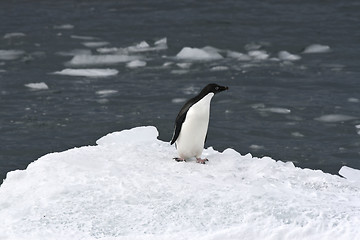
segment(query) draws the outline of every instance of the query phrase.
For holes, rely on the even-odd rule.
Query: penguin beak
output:
[[[221,86],[220,89],[220,91],[224,91],[230,89],[226,86]]]

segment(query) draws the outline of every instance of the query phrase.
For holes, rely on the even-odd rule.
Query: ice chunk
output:
[[[166,37],[161,39],[160,39],[154,42],[156,43],[153,44],[158,45],[167,45],[167,38]]]
[[[147,126],[149,127],[138,127],[131,129],[118,132],[111,133],[103,137],[96,141],[97,144],[101,146],[111,145],[122,144],[141,143],[146,142],[152,142],[157,138],[159,134],[156,128],[152,126]]]
[[[140,57],[136,56],[124,55],[76,55],[66,64],[69,66],[85,66],[106,65],[110,65],[120,63],[129,62],[134,60],[138,60]]]
[[[82,44],[87,47],[92,48],[96,48],[103,47],[110,44],[108,43],[110,42],[101,41],[99,42],[83,42]]]
[[[60,71],[54,72],[54,74],[61,75],[75,76],[92,77],[104,77],[113,76],[118,74],[118,70],[114,69],[72,69],[68,68]]]
[[[232,58],[234,58],[241,61],[248,61],[252,59],[249,55],[234,51],[228,51],[227,53],[227,57]]]
[[[289,109],[277,107],[270,107],[268,108],[258,108],[258,110],[262,111],[275,113],[282,114],[290,114],[291,112],[291,110]]]
[[[134,60],[128,63],[127,64],[126,66],[130,68],[135,68],[142,67],[146,66],[147,63],[144,61],[138,60]]]
[[[99,48],[95,50],[98,52],[104,54],[112,53],[116,53],[119,49],[115,47],[111,48]]]
[[[229,67],[225,66],[214,66],[213,68],[212,66],[210,70],[213,71],[225,71],[229,69]]]
[[[293,61],[299,60],[302,58],[298,55],[292,54],[286,51],[280,51],[278,54],[278,56],[280,60]]]
[[[22,50],[1,50],[0,48],[0,60],[6,61],[15,60],[19,58],[25,54],[26,53]]]
[[[359,184],[360,184],[360,170],[351,168],[346,166],[344,166],[340,169],[339,174],[342,176],[349,180],[349,181],[356,182]]]
[[[70,24],[65,24],[61,25],[56,25],[55,24],[54,29],[69,30],[74,29],[74,25]]]
[[[251,57],[256,60],[265,60],[269,58],[269,54],[266,51],[262,50],[251,50],[253,51],[249,51],[248,54]]]
[[[330,51],[330,47],[326,45],[317,44],[313,44],[308,46],[304,49],[303,53],[325,53]]]
[[[349,101],[347,102],[355,103],[359,103],[360,101],[358,98],[354,98],[353,97],[346,99]]]
[[[37,90],[42,90],[49,89],[49,88],[47,84],[43,82],[38,82],[40,83],[31,83],[25,84],[26,87]]]
[[[357,119],[357,117],[347,115],[339,114],[331,114],[327,115],[324,115],[317,118],[315,118],[315,120],[325,122],[330,122],[328,123],[335,122],[342,122]]]
[[[100,90],[95,92],[97,93],[95,94],[101,95],[103,97],[108,96],[114,94],[118,92],[117,90]]]
[[[25,37],[26,35],[26,34],[19,32],[14,32],[12,33],[6,33],[3,38],[6,39],[16,38]]]
[[[185,47],[175,56],[179,59],[190,60],[199,61],[216,60],[224,58],[217,52],[212,49],[206,48],[201,49],[197,48]]]
[[[73,39],[75,39],[87,41],[97,40],[98,39],[97,37],[87,36],[73,35],[69,36]]]
[[[173,100],[172,98],[172,103],[182,103],[186,101],[186,99],[184,98],[174,98]]]
[[[62,56],[68,56],[85,55],[90,55],[92,54],[91,50],[87,49],[76,49],[69,51],[64,51],[58,52],[55,54]]]

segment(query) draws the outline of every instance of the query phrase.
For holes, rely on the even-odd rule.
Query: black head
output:
[[[223,91],[228,90],[228,87],[226,86],[221,86],[217,84],[213,83],[212,84],[208,84],[202,91],[202,92],[207,93],[214,92],[212,93],[216,94]]]

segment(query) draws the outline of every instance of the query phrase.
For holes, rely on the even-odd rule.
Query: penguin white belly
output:
[[[214,95],[213,93],[209,93],[202,99],[193,105],[188,111],[185,120],[182,125],[180,133],[176,143],[177,150],[181,158],[186,159],[193,157],[200,158],[204,147],[205,138],[207,134],[210,112],[210,104],[211,100]]]

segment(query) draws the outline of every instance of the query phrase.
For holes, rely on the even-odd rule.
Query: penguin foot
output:
[[[205,164],[206,160],[207,161],[209,160],[207,158],[203,159],[199,158],[196,158],[196,162],[198,163]]]
[[[176,158],[172,158],[176,161],[179,162],[186,162],[186,160],[182,158],[174,157]]]

